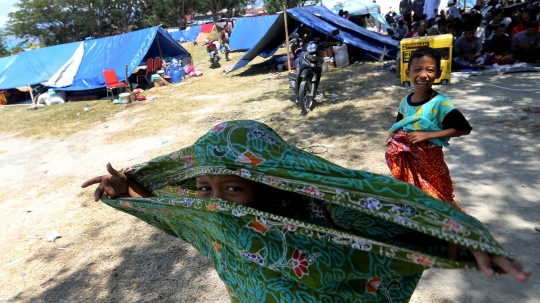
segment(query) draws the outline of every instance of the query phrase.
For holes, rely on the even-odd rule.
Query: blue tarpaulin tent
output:
[[[231,36],[229,42],[230,48],[235,51],[245,51],[253,48],[258,41],[260,41],[267,31],[274,23],[278,17],[278,15],[271,15],[269,16],[265,16],[245,18],[241,18],[237,19]]]
[[[5,69],[0,78],[0,89],[8,89],[25,86],[28,84],[34,85],[49,80],[54,73],[71,57],[82,42],[71,43],[36,49],[31,51],[21,52]],[[0,70],[5,68],[0,65]],[[0,64],[4,64],[1,60]]]
[[[103,74],[103,70],[113,68],[115,71],[120,81],[125,80],[125,66],[128,65],[128,76],[136,69],[140,62],[143,62],[150,58],[160,57],[160,48],[161,54],[165,57],[174,57],[181,58],[190,56],[189,52],[180,45],[170,36],[168,32],[158,27],[150,28],[110,37],[87,41],[85,41],[85,49],[83,58],[76,75],[71,86],[62,87],[63,90],[88,90],[106,86]]]
[[[399,42],[387,36],[372,32],[337,15],[322,6],[310,6],[306,7],[298,7],[287,10],[289,35],[300,25],[304,24],[313,29],[329,36],[333,30],[339,29],[340,33],[333,38],[364,51],[374,56],[379,56],[384,53],[386,55],[392,57],[399,48]],[[282,13],[270,27],[262,38],[254,47],[247,51],[244,55],[235,65],[231,71],[244,67],[246,65],[257,56],[261,56],[265,58],[273,55],[285,40],[284,18]]]
[[[113,68],[121,82],[126,78],[125,68],[128,64],[128,75],[132,73],[140,63],[148,58],[162,57],[174,57],[181,58],[190,56],[189,52],[181,46],[164,30],[156,26],[154,27],[115,36],[43,48],[21,53],[0,77],[0,89],[5,89],[41,83],[54,78],[48,85],[63,90],[87,90],[106,87],[103,70]]]
[[[191,42],[196,40],[201,30],[202,26],[203,25],[196,25],[198,26],[194,26],[188,27],[182,30],[174,31],[169,31],[170,35],[172,36],[175,41],[184,42]]]

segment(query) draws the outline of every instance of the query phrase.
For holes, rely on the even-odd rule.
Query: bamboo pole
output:
[[[161,61],[163,58],[163,57],[159,41],[158,36],[156,33],[156,39],[159,53]]]
[[[191,62],[191,66],[193,66],[193,57],[194,51],[193,53],[194,49],[193,51],[194,46],[194,42],[191,42],[190,45],[190,52],[191,60],[190,64]]]
[[[386,53],[386,44],[385,44],[380,57],[379,60],[381,62],[383,61]]]
[[[36,107],[36,106],[33,93],[32,89],[30,85],[31,84],[27,84],[27,86],[29,90],[32,101],[32,107]]]
[[[288,73],[291,73],[291,65],[289,56],[290,56],[289,38],[288,31],[287,16],[286,7],[284,4],[283,6],[284,21],[285,29],[286,44],[287,50],[287,61]]]

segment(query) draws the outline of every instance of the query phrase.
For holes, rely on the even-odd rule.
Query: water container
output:
[[[171,78],[171,83],[177,83],[182,81],[184,77],[184,75],[183,68],[178,69],[174,68],[172,68],[170,72]]]

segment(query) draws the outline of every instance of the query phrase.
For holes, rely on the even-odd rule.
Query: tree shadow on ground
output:
[[[39,293],[22,290],[16,295],[10,298],[5,302],[93,302],[97,300],[101,302],[198,302],[205,299],[215,301],[206,294],[215,293],[216,285],[206,280],[209,272],[214,270],[211,263],[182,240],[167,235],[155,229],[135,244],[125,246],[114,256],[105,253],[94,258],[88,257],[75,266],[66,266],[54,273],[47,273],[51,278],[46,279],[38,286],[45,291]],[[33,259],[53,262],[59,250],[51,250],[39,254],[35,254]],[[92,232],[97,233],[115,226],[111,223],[100,227]],[[122,237],[117,244],[122,245]]]

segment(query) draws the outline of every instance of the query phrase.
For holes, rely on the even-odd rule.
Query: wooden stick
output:
[[[194,44],[192,41],[190,44],[190,52],[191,50],[190,55],[191,61],[190,63],[192,63],[189,65],[193,66],[193,57],[194,51],[193,53]]]
[[[156,38],[158,49],[160,55],[160,59],[163,59],[163,57],[159,41],[158,36],[156,33]]]
[[[32,107],[36,107],[36,106],[33,93],[30,84],[27,84],[27,86],[29,90],[32,101]]]
[[[288,31],[287,16],[286,7],[284,4],[283,6],[284,21],[285,29],[286,42],[287,52],[287,59],[288,73],[291,73],[291,65],[289,56],[290,56],[289,38]]]
[[[128,65],[127,63],[125,66],[125,81],[127,85],[127,91],[131,93],[132,92],[131,89],[131,83],[129,82]]]
[[[386,44],[385,44],[381,55],[379,61],[381,61],[381,63],[384,59],[384,58],[386,51]]]

